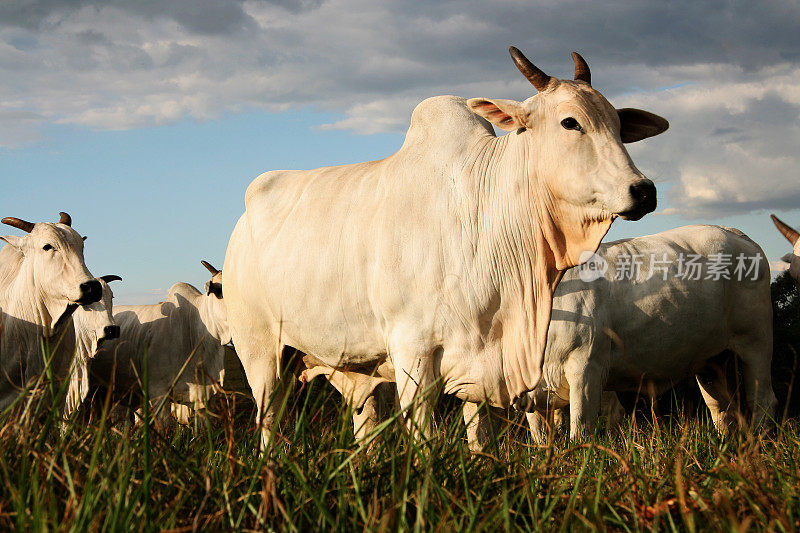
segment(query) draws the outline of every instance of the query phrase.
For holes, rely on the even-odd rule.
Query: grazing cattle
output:
[[[104,400],[102,391],[110,389],[112,402],[122,401],[135,405],[142,399],[146,360],[148,390],[152,405],[165,404],[159,415],[159,421],[167,422],[170,409],[179,414],[184,424],[190,411],[180,406],[201,407],[223,381],[225,345],[230,343],[222,286],[222,273],[203,260],[203,265],[213,274],[204,294],[188,283],[177,283],[170,288],[165,301],[154,305],[128,306],[115,306],[114,318],[120,329],[119,339],[104,343],[90,362],[90,378],[93,401]]]
[[[83,239],[71,226],[71,216],[62,212],[58,223],[32,223],[13,217],[2,218],[3,223],[23,230],[28,235],[0,237],[6,244],[0,252],[0,410],[10,406],[24,388],[43,375],[46,369],[42,340],[49,350],[53,349],[70,327],[70,316],[79,305],[87,305],[98,301],[102,295],[102,284],[91,275],[85,264],[83,254]],[[59,354],[53,353],[52,360],[54,370],[69,369],[69,360],[61,361]]]
[[[716,428],[725,433],[733,419],[731,408],[732,392],[728,387],[722,354],[729,351],[741,361],[747,398],[757,426],[773,415],[776,402],[771,383],[772,319],[769,266],[760,247],[739,231],[716,226],[685,226],[653,235],[602,244],[590,264],[597,267],[594,272],[583,267],[567,272],[555,292],[542,381],[535,391],[528,394],[532,409],[541,412],[570,405],[570,436],[576,437],[591,429],[599,414],[603,390],[662,393],[684,377],[695,376]],[[540,414],[528,413],[533,435],[537,441],[545,436]],[[605,402],[610,409],[619,405],[614,394]]]
[[[64,413],[67,417],[83,403],[87,395],[89,387],[88,365],[90,359],[93,359],[104,342],[118,338],[120,330],[113,317],[113,293],[108,283],[122,278],[115,275],[105,275],[98,278],[102,286],[102,297],[98,302],[78,307],[73,314],[72,319],[73,328],[66,334],[61,346],[72,354],[71,365],[69,372],[69,384],[66,396]]]
[[[794,279],[800,291],[800,234],[791,227],[786,224],[773,214],[771,217],[776,226],[793,247],[793,251],[783,256],[782,260],[789,263],[789,275]]]
[[[383,160],[305,171],[272,171],[253,180],[245,195],[246,209],[233,231],[225,258],[226,300],[233,339],[257,404],[264,444],[275,416],[275,394],[284,344],[313,356],[332,369],[394,376],[402,409],[414,405],[412,430],[427,433],[428,400],[414,401],[440,377],[445,391],[469,400],[507,406],[539,383],[553,291],[564,270],[579,263],[583,253],[595,250],[616,216],[637,220],[656,207],[656,189],[634,165],[623,144],[662,133],[668,121],[645,111],[615,108],[591,86],[588,65],[575,53],[575,81],[548,77],[512,46],[511,53],[518,68],[540,93],[524,101],[444,96],[424,100],[415,110],[401,150]],[[491,124],[511,133],[497,138]]]

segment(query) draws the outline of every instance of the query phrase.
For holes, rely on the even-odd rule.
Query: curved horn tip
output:
[[[59,223],[66,225],[71,227],[72,221],[71,217],[68,213],[64,212],[59,212],[60,218]]]
[[[800,234],[793,228],[781,220],[773,214],[770,214],[772,219],[777,228],[786,239],[794,246],[800,239]]]
[[[573,51],[571,55],[575,65],[574,81],[583,81],[591,86],[591,73],[588,64],[582,56],[577,52]]]
[[[209,263],[205,260],[201,260],[201,264],[213,275],[215,275],[220,272],[219,271]]]
[[[517,47],[509,46],[509,52],[515,64],[520,71],[539,92],[544,91],[551,82],[553,78],[545,73],[537,67],[529,60],[525,56]]]
[[[33,229],[35,224],[15,217],[5,217],[0,221],[4,224],[12,226],[17,228],[29,234]]]
[[[104,276],[99,276],[99,278],[107,283],[109,283],[113,281],[122,281],[121,277],[117,275],[102,275]]]

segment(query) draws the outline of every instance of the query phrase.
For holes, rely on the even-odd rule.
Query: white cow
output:
[[[159,415],[160,422],[168,422],[169,409],[179,416],[179,421],[186,424],[190,410],[181,406],[201,407],[224,380],[224,347],[231,342],[222,290],[222,273],[203,260],[203,265],[213,274],[204,294],[188,283],[177,283],[170,288],[165,301],[154,305],[118,306],[114,309],[114,318],[120,329],[119,339],[104,343],[90,364],[90,379],[92,383],[93,401],[104,401],[104,393],[110,386],[113,401],[130,401],[135,404],[141,401],[146,357],[149,393],[152,405],[166,404]]]
[[[100,281],[102,288],[102,298],[97,302],[91,304],[79,306],[72,315],[72,321],[73,327],[68,331],[62,344],[63,348],[72,353],[68,387],[65,400],[64,415],[68,416],[83,403],[88,393],[89,387],[88,365],[90,360],[95,357],[100,347],[107,341],[118,338],[120,330],[113,317],[113,292],[107,283],[123,279],[116,275],[106,275],[96,278]]]
[[[793,251],[783,256],[782,260],[789,263],[789,275],[794,279],[800,291],[800,234],[791,227],[786,224],[772,213],[771,217],[775,225],[790,243],[793,247]]]
[[[53,368],[59,376],[69,368],[71,354],[69,350],[54,351],[64,334],[71,328],[70,316],[79,305],[89,305],[102,297],[102,284],[91,275],[85,264],[83,254],[83,239],[71,226],[71,217],[62,211],[59,223],[32,223],[13,217],[2,218],[3,223],[23,230],[28,235],[0,237],[7,245],[0,250],[0,410],[7,408],[16,400],[23,389],[42,376],[46,369],[42,346],[42,339],[52,353]]]
[[[741,361],[748,404],[754,414],[756,427],[773,414],[777,402],[771,385],[772,321],[769,266],[760,247],[738,230],[715,226],[686,226],[657,234],[600,245],[596,260],[566,273],[555,293],[542,381],[536,391],[528,394],[534,408],[539,412],[570,405],[570,435],[574,438],[593,426],[598,416],[603,390],[661,393],[683,378],[694,374],[716,427],[723,433],[734,420],[731,403],[732,395],[725,378],[724,361],[717,356],[728,350]],[[545,436],[539,413],[528,413],[533,437],[539,441]],[[594,264],[595,271],[585,268]]]
[[[425,100],[414,110],[405,142],[398,152],[382,160],[306,171],[272,171],[255,178],[245,193],[246,210],[233,231],[225,258],[226,298],[232,335],[257,404],[264,444],[275,416],[274,400],[283,345],[292,346],[334,368],[372,374],[378,366],[395,377],[402,409],[411,406],[420,391],[426,391],[441,377],[445,392],[470,400],[507,406],[539,383],[553,291],[564,270],[579,263],[582,252],[595,250],[616,216],[637,220],[656,207],[656,189],[632,163],[623,145],[666,131],[667,120],[641,110],[617,110],[591,86],[587,64],[575,53],[575,81],[554,79],[541,71],[512,46],[513,61],[540,93],[524,101],[442,96]],[[427,433],[428,401],[422,400],[414,407],[413,430]],[[510,133],[496,138],[490,123]]]

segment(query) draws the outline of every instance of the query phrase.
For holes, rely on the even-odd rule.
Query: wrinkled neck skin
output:
[[[40,349],[39,342],[43,337],[57,341],[70,325],[70,317],[75,307],[63,300],[53,298],[42,292],[34,282],[31,270],[24,263],[12,283],[0,290],[0,308],[2,312],[3,340],[11,344],[30,347],[29,349],[38,353]]]
[[[72,317],[74,326],[76,342],[76,358],[84,360],[94,357],[98,350],[98,337],[95,325],[87,319],[89,312],[79,308],[75,312]]]
[[[611,217],[602,218],[556,198],[539,178],[535,176],[531,144],[526,135],[512,132],[499,138],[488,134],[477,143],[473,167],[465,168],[464,185],[474,190],[459,195],[463,228],[473,228],[472,244],[476,267],[487,271],[477,272],[474,281],[479,292],[475,302],[498,302],[490,327],[483,339],[489,349],[493,346],[502,354],[504,386],[494,394],[501,395],[493,403],[507,405],[522,394],[536,387],[541,377],[543,357],[552,304],[552,295],[566,268],[576,265],[583,250],[595,251],[611,225]],[[476,198],[476,205],[464,204]]]

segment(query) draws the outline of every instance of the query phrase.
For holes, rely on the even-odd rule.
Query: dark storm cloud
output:
[[[510,62],[506,48],[512,43],[524,50],[536,64],[554,76],[572,77],[571,50],[578,50],[590,61],[595,86],[619,106],[639,105],[669,118],[673,126],[667,134],[633,149],[642,166],[672,184],[672,201],[685,212],[724,209],[739,211],[800,198],[797,118],[800,104],[800,10],[798,2],[537,2],[468,0],[431,2],[352,0],[281,0],[266,1],[210,0],[136,1],[108,0],[0,1],[0,118],[0,145],[13,146],[36,137],[36,128],[47,121],[116,129],[163,124],[189,116],[204,119],[249,108],[274,110],[309,106],[342,114],[342,120],[321,127],[368,132],[405,130],[412,107],[425,97],[440,94],[525,99],[534,92]],[[32,120],[6,118],[21,110],[45,117]]]
[[[106,7],[113,7],[129,13],[151,19],[158,17],[172,19],[188,31],[200,34],[224,34],[243,29],[253,29],[257,27],[243,9],[241,0],[45,0],[5,0],[0,5],[0,25],[15,26],[31,29],[37,29],[48,23],[57,24],[61,18],[84,8],[100,9]],[[280,6],[293,13],[318,6],[318,0],[274,0],[269,3]]]

